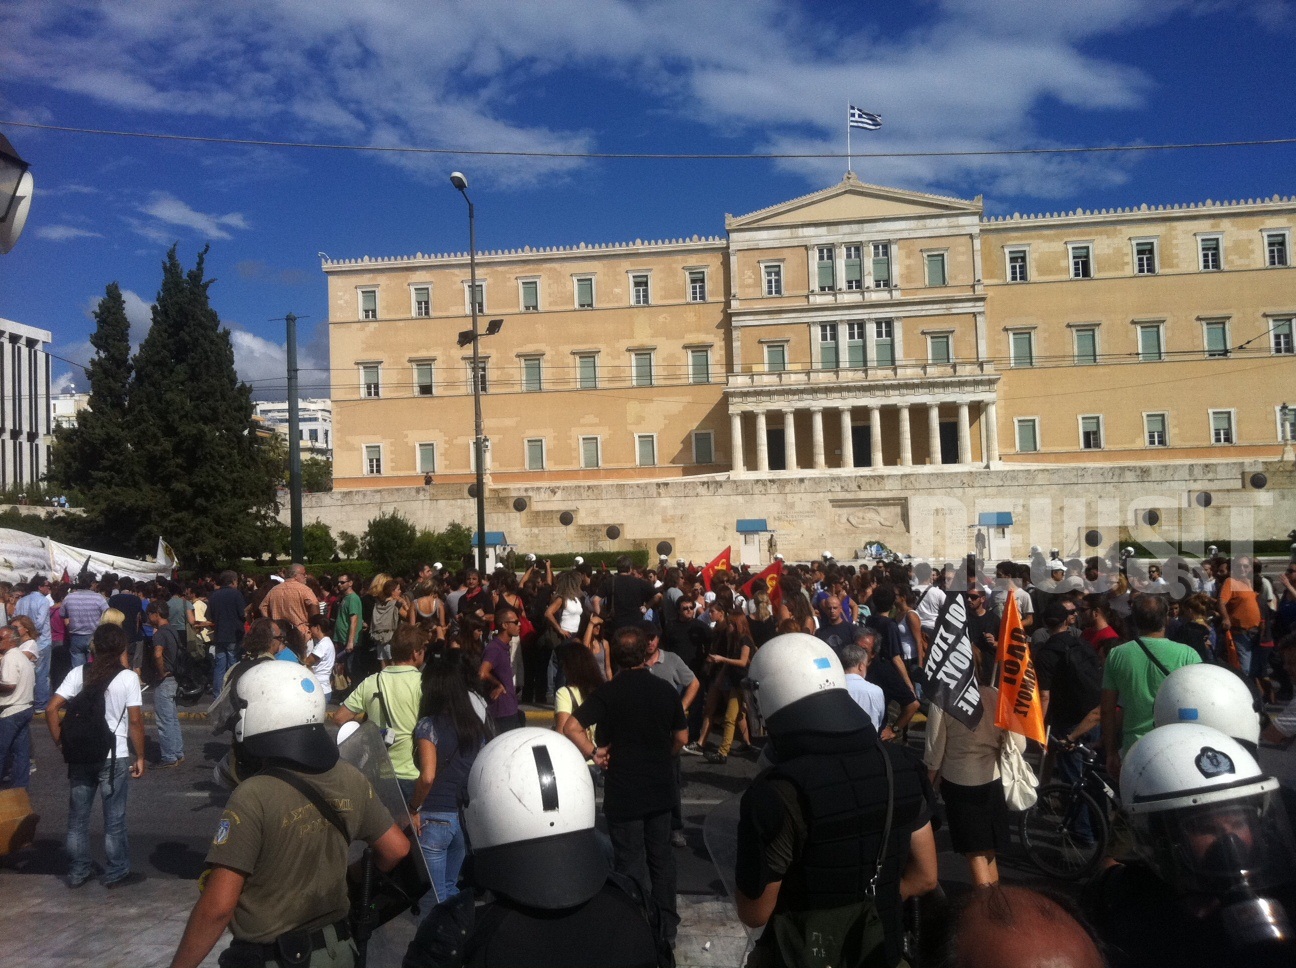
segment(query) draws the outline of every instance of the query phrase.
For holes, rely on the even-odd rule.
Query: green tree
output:
[[[315,563],[331,561],[336,551],[336,546],[330,529],[327,524],[317,521],[303,526],[303,537],[304,551],[306,562]]]
[[[138,457],[142,480],[139,492],[145,513],[134,526],[133,545],[139,553],[161,533],[188,563],[206,568],[235,558],[257,545],[275,508],[275,465],[252,429],[251,391],[236,375],[230,335],[209,303],[208,290],[214,280],[204,280],[205,247],[198,256],[194,269],[185,272],[172,246],[163,265],[163,279],[153,311],[151,327],[136,356],[128,410],[134,454]]]
[[[323,493],[332,491],[332,462],[325,458],[309,457],[302,460],[302,488],[305,493]]]
[[[140,467],[132,443],[132,425],[128,414],[133,367],[130,357],[130,326],[119,284],[109,284],[95,312],[96,327],[89,340],[96,351],[86,370],[89,386],[89,406],[79,414],[76,425],[56,431],[48,475],[49,482],[72,492],[75,501],[85,512],[84,532],[93,536],[104,550],[133,553],[138,550],[138,533],[148,509],[139,500],[141,480]]]
[[[342,557],[348,560],[353,560],[358,552],[360,547],[360,538],[350,532],[344,530],[339,532],[337,542],[339,551]]]
[[[396,511],[371,519],[361,540],[361,553],[365,559],[369,560],[377,571],[394,575],[402,575],[411,570],[415,561],[415,545],[418,534],[413,524]]]

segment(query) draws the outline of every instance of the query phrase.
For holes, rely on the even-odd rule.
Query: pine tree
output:
[[[127,414],[132,368],[130,357],[130,328],[120,287],[115,282],[109,285],[95,312],[96,328],[89,341],[96,351],[86,370],[89,386],[89,407],[79,413],[76,425],[57,431],[48,475],[51,483],[72,491],[78,505],[85,509],[87,532],[95,536],[103,550],[121,553],[133,551],[140,520],[138,468],[130,442],[130,426]]]
[[[274,472],[252,428],[251,390],[236,376],[231,337],[209,304],[208,289],[215,280],[204,280],[205,247],[193,269],[185,273],[172,246],[163,265],[163,279],[153,311],[151,327],[135,358],[128,410],[134,454],[138,455],[147,514],[135,532],[135,549],[143,553],[161,534],[189,564],[206,568],[257,551],[275,506]]]

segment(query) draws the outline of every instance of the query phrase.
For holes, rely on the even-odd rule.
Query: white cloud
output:
[[[95,231],[67,225],[43,225],[35,228],[33,235],[44,240],[57,242],[89,237],[100,238],[102,234]]]
[[[407,146],[558,152],[625,149],[592,135],[579,110],[542,101],[547,78],[574,69],[627,84],[667,112],[762,148],[841,151],[844,103],[853,99],[885,115],[888,151],[946,150],[1039,143],[1039,108],[1059,101],[1078,111],[1137,111],[1149,98],[1150,80],[1138,66],[1105,54],[1102,38],[1223,7],[1273,23],[1281,0],[931,0],[914,5],[909,25],[880,29],[869,17],[831,19],[832,8],[780,0],[630,0],[517,2],[513,0],[366,0],[267,0],[263,3],[212,5],[202,0],[82,0],[73,11],[39,0],[19,0],[0,50],[8,74],[149,115],[190,115],[218,119],[247,136]],[[520,187],[571,173],[589,162],[568,158],[474,158],[474,171]],[[928,181],[950,180],[974,168],[1045,188],[1052,163],[1022,158],[976,163],[955,159],[921,161]],[[152,218],[221,239],[243,226],[239,215],[205,215],[166,195],[150,204]],[[440,156],[386,155],[387,162],[441,179],[448,161]],[[1079,177],[1103,181],[1118,175],[1118,162],[1100,159],[1064,167]],[[783,166],[821,181],[823,163],[791,160]],[[150,238],[163,232],[156,222],[135,226]]]
[[[235,369],[240,379],[251,386],[256,399],[281,400],[286,398],[287,378],[287,357],[286,344],[274,342],[232,325],[229,326],[235,359]],[[327,350],[320,356],[314,341],[304,345],[299,344],[298,358],[299,378],[302,396],[328,396],[327,380],[321,387],[319,376],[327,376]]]
[[[199,212],[184,202],[165,192],[155,192],[147,203],[139,208],[141,212],[166,225],[190,229],[207,239],[228,239],[233,238],[227,229],[248,229],[248,224],[242,214],[211,215]]]

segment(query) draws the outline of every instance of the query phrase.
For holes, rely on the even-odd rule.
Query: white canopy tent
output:
[[[156,560],[138,560],[114,556],[73,546],[12,529],[0,529],[0,580],[12,582],[25,581],[38,572],[58,580],[64,573],[74,578],[86,566],[96,578],[108,572],[134,579],[148,580],[169,575],[176,564],[175,556],[166,542],[159,538]]]

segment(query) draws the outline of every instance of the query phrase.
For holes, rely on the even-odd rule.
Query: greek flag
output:
[[[852,128],[859,128],[869,130],[878,130],[882,125],[881,115],[866,112],[850,104],[848,112],[848,126]]]

